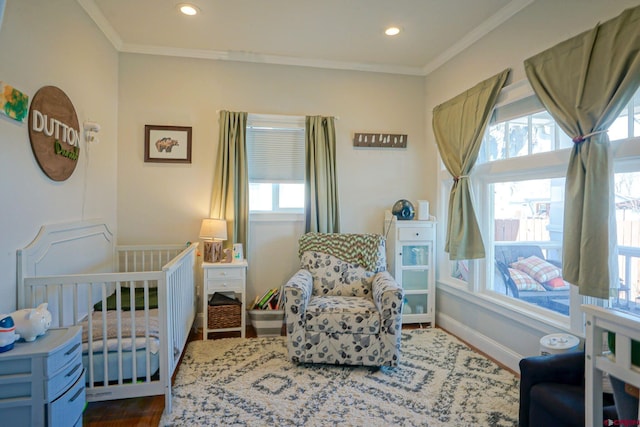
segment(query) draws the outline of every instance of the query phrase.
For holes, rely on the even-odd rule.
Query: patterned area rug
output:
[[[161,426],[377,426],[516,426],[518,417],[519,381],[517,377],[471,349],[454,337],[439,329],[403,330],[401,364],[396,368],[345,367],[330,365],[293,365],[286,357],[285,337],[256,338],[248,339],[234,338],[190,342],[178,373],[173,390],[173,413],[162,417]]]

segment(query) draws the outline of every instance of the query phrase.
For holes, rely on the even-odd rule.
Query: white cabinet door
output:
[[[392,221],[385,221],[384,231],[388,230],[387,247],[387,261],[389,265],[389,271],[403,288],[405,295],[403,310],[403,323],[430,323],[433,327],[435,323],[435,260],[434,256],[435,240],[435,222],[413,220],[399,221],[394,218]]]

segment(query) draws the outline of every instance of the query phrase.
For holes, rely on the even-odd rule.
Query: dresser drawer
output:
[[[10,399],[29,398],[33,392],[33,383],[31,377],[16,376],[16,378],[0,379],[0,403],[6,399]]]
[[[242,279],[244,276],[244,268],[217,268],[213,269],[209,268],[211,269],[206,269],[206,279],[214,279],[218,280],[231,279]]]
[[[409,227],[398,229],[398,240],[403,241],[417,241],[432,240],[432,229],[426,229],[423,227]]]
[[[78,328],[74,336],[60,348],[51,354],[46,360],[46,366],[45,375],[50,378],[55,375],[66,366],[72,363],[76,359],[81,357],[82,350],[81,339],[81,333],[82,329]]]
[[[216,291],[235,291],[242,292],[244,288],[244,281],[241,277],[240,279],[225,279],[207,280],[207,292],[212,293]]]
[[[84,370],[82,370],[79,377],[74,385],[65,393],[49,405],[49,420],[51,426],[60,426],[69,425],[77,420],[82,413],[86,399],[86,393],[84,377]]]
[[[82,358],[80,353],[75,359],[56,374],[48,379],[46,390],[47,390],[47,400],[54,400],[69,387],[75,383],[78,378],[82,375],[83,371]]]

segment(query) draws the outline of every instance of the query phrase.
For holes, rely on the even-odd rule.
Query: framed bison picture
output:
[[[145,132],[144,161],[149,162],[172,163],[191,163],[192,139],[192,127],[172,126],[145,125]]]

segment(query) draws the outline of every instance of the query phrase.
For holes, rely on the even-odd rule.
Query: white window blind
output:
[[[305,116],[289,116],[254,114],[248,114],[246,131],[249,181],[256,183],[302,183],[304,179],[304,158]]]
[[[516,101],[500,106],[500,105],[496,107],[490,120],[490,124],[500,123],[517,118],[546,110],[535,94],[531,95]]]

